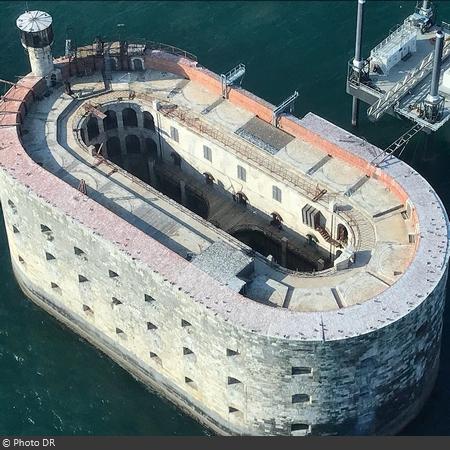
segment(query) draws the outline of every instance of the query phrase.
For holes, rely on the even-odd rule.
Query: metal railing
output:
[[[267,157],[260,151],[237,136],[233,136],[223,132],[216,127],[208,124],[203,120],[187,111],[180,108],[177,105],[167,104],[160,106],[159,112],[165,116],[175,120],[188,127],[215,140],[223,145],[230,151],[234,153],[241,158],[254,164],[259,168],[269,172],[272,176],[275,175],[282,181],[291,183],[302,191],[311,200],[325,188],[316,183],[310,181],[296,173],[291,169],[285,167],[273,158]],[[145,94],[140,95],[145,96]]]
[[[130,41],[128,45],[137,44],[146,45],[144,50],[154,50],[161,51],[178,56],[188,59],[192,61],[197,62],[198,60],[197,56],[192,53],[169,44],[166,44],[154,41],[151,41],[143,39],[134,39],[136,40]]]
[[[198,61],[197,57],[193,54],[187,51],[171,45],[143,39],[137,39],[126,43],[125,48],[125,54],[128,54],[129,49],[129,56],[136,56],[143,55],[146,50],[155,50],[164,52],[185,58],[195,62]],[[82,58],[101,54],[95,44],[89,44],[75,48],[73,58],[78,59],[82,59]],[[115,42],[104,42],[104,49],[108,48],[108,52],[112,55],[118,55],[120,52],[120,46],[112,47],[110,46]]]
[[[418,68],[406,75],[403,79],[398,82],[383,96],[368,109],[368,115],[372,117],[376,120],[402,97],[406,92],[414,87],[427,75],[431,72],[433,63],[433,52],[432,52],[424,58]],[[442,61],[446,59],[450,53],[450,41],[447,41],[444,46]]]
[[[387,37],[373,48],[370,53],[371,57],[375,53],[382,47],[399,35],[405,34],[405,37],[409,33],[416,32],[414,25],[405,18],[404,22],[394,27]]]

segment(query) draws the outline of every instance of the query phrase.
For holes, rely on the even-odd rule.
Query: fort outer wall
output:
[[[448,260],[448,220],[440,200],[425,180],[402,162],[384,169],[386,180],[396,186],[414,206],[420,226],[416,255],[408,269],[391,288],[361,305],[324,313],[300,313],[266,307],[236,294],[154,240],[43,169],[29,158],[20,141],[20,117],[26,114],[26,106],[42,86],[42,80],[26,77],[6,95],[18,101],[0,104],[7,113],[0,132],[0,195],[14,271],[21,287],[29,297],[108,354],[143,382],[163,392],[174,402],[218,433],[227,434],[388,434],[397,432],[417,414],[433,386],[438,366]],[[345,132],[320,119],[307,116],[304,129],[314,137],[314,127],[328,129],[327,146]],[[348,157],[364,161],[364,150],[348,148]],[[293,396],[299,394],[304,401],[293,403]],[[112,307],[112,297],[123,303]],[[189,348],[193,353],[185,356],[182,348]],[[80,283],[79,274],[88,280]],[[46,252],[56,259],[47,260]],[[148,329],[150,323],[158,328]]]

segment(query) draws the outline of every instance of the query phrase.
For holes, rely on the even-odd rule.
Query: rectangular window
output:
[[[272,189],[272,193],[273,199],[281,203],[282,199],[282,193],[281,189],[276,186],[273,186]]]
[[[298,432],[299,434],[302,433],[302,434],[305,433],[305,434],[310,431],[310,426],[309,424],[301,423],[295,423],[291,424],[291,432],[293,433]]]
[[[237,168],[237,175],[239,179],[245,182],[246,182],[246,169],[241,166],[238,165]]]
[[[179,136],[178,131],[175,127],[171,126],[170,129],[170,135],[173,140],[177,142],[179,142]]]
[[[292,397],[292,403],[305,403],[310,402],[310,396],[307,394],[294,394]]]
[[[292,375],[304,375],[311,374],[312,372],[312,368],[308,367],[292,367]]]
[[[212,162],[212,149],[205,145],[204,144],[203,149],[204,158],[211,162]]]

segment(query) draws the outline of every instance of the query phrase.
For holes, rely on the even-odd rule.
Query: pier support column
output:
[[[180,190],[181,196],[181,202],[183,206],[186,206],[186,191],[185,184],[184,180],[180,180],[179,183]]]
[[[287,261],[287,251],[288,239],[285,237],[284,236],[281,240],[281,266],[286,267]]]
[[[356,97],[352,97],[352,126],[358,126],[359,112],[359,99]]]
[[[362,35],[364,15],[363,16],[364,10],[363,6],[366,0],[358,0],[357,17],[356,31],[355,46],[355,55],[353,61],[353,69],[358,78],[358,84],[359,82],[359,78],[361,75],[362,68],[364,67],[364,62],[361,56],[362,39]],[[352,126],[357,126],[359,117],[359,99],[353,96],[352,109]]]

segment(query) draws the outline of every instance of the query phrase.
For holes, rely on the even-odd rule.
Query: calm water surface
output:
[[[296,89],[301,93],[295,111],[301,117],[310,110],[349,130],[350,99],[345,93],[346,64],[353,54],[355,2],[130,2],[30,2],[30,8],[46,10],[53,16],[56,41],[54,54],[62,54],[66,32],[80,45],[91,42],[97,34],[117,39],[116,27],[119,22],[125,24],[123,35],[130,39],[140,37],[175,45],[196,54],[203,65],[220,73],[243,61],[248,67],[243,86],[276,105]],[[163,399],[149,392],[122,369],[28,301],[17,287],[11,271],[3,222],[0,232],[0,434],[38,435],[43,434],[160,435],[208,435],[207,431]],[[427,142],[423,136],[416,137],[402,157],[429,180],[449,208],[450,202],[449,149],[450,125]],[[418,418],[404,432],[408,434],[450,434],[450,312],[446,310],[441,367],[435,390]],[[15,21],[25,7],[25,1],[0,2],[0,78],[13,79],[28,72],[27,58],[20,44]],[[371,1],[366,4],[365,48],[366,52],[384,37],[385,32],[402,21],[416,2],[402,1],[379,2]],[[374,125],[363,119],[357,133],[380,147],[387,146],[408,128],[408,124],[389,117]],[[438,2],[440,17],[450,22],[450,3]]]

